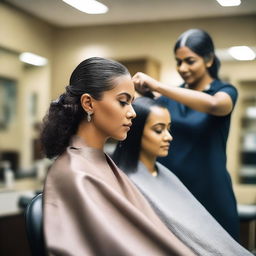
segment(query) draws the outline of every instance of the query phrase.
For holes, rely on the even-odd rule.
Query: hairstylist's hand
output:
[[[135,86],[135,88],[139,93],[143,95],[148,92],[155,91],[156,89],[156,80],[149,76],[144,73],[140,72],[138,72],[133,76],[132,80]]]

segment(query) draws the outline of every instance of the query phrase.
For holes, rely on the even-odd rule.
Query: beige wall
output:
[[[11,7],[0,4],[0,76],[11,79],[16,80],[17,84],[17,100],[15,122],[12,122],[8,130],[0,131],[0,150],[14,150],[19,152],[20,156],[20,167],[25,170],[30,168],[33,163],[32,158],[32,141],[35,135],[33,123],[41,120],[45,113],[49,103],[50,98],[51,72],[52,44],[52,36],[53,28],[41,21],[21,12],[17,11]],[[36,53],[49,59],[49,64],[44,67],[33,67],[24,65],[18,58],[18,54],[25,51]],[[38,110],[37,116],[32,121],[30,112],[31,96],[35,93],[38,97],[38,102],[37,106]]]
[[[47,24],[27,14],[17,10],[4,4],[0,4],[0,47],[2,47],[13,51],[20,52],[28,51],[45,57],[51,60],[52,50],[52,44],[53,28]]]

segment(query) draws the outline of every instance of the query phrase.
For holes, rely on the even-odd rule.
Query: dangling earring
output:
[[[91,111],[87,111],[87,121],[90,122],[91,120],[91,116],[93,112]]]

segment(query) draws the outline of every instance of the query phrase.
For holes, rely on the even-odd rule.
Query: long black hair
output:
[[[180,36],[175,44],[174,49],[174,54],[180,48],[186,46],[198,55],[202,57],[206,62],[212,59],[213,59],[213,64],[208,69],[208,71],[212,78],[217,79],[219,79],[218,74],[218,73],[220,66],[220,61],[216,55],[213,41],[211,37],[206,31],[199,29],[189,29],[180,35]]]
[[[132,105],[136,113],[136,117],[133,119],[132,124],[131,130],[128,132],[127,137],[124,141],[118,143],[113,153],[112,158],[114,161],[121,169],[127,173],[136,172],[139,161],[139,159],[141,148],[141,144],[144,128],[146,123],[152,107],[155,106],[166,108],[164,104],[157,101],[151,98],[145,97],[136,98]]]
[[[71,136],[75,134],[81,121],[85,119],[86,113],[82,107],[80,101],[81,96],[85,93],[90,94],[94,99],[99,100],[102,98],[104,92],[112,89],[115,85],[114,81],[117,77],[125,75],[130,75],[127,69],[123,65],[118,62],[98,57],[94,57],[82,61],[74,70],[71,75],[69,84],[66,88],[66,92],[62,93],[59,98],[51,103],[47,115],[44,117],[41,134],[41,138],[42,148],[45,154],[49,159],[59,155],[64,152],[70,141]]]

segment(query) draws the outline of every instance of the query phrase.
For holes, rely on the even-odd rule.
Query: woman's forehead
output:
[[[170,123],[171,118],[170,115],[169,111],[165,108],[158,106],[153,106],[150,108],[150,112],[147,121],[147,123],[151,123],[151,124],[159,122]]]
[[[108,91],[104,92],[107,94],[113,94],[117,95],[121,94],[128,95],[126,94],[130,95],[133,99],[135,91],[134,85],[130,76],[128,75],[124,75],[118,77],[113,80],[113,85],[114,85],[112,89]]]

